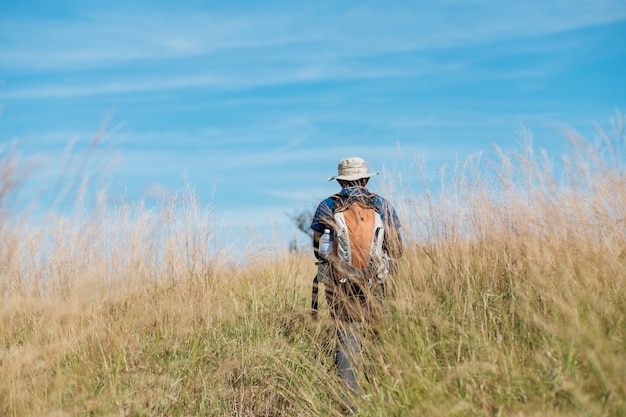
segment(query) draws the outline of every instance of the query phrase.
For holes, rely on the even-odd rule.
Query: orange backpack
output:
[[[384,239],[384,226],[378,207],[373,201],[374,193],[361,196],[346,196],[338,193],[332,197],[335,201],[333,216],[334,224],[333,254],[330,260],[335,280],[343,283],[348,279],[362,278],[368,280],[370,285],[384,263],[383,243]]]
[[[312,298],[312,316],[317,318],[319,282],[330,284],[326,289],[327,301],[334,299],[334,295],[337,289],[349,297],[361,298],[365,296],[364,290],[379,284],[384,297],[384,280],[390,275],[389,258],[383,249],[384,236],[385,230],[379,207],[375,203],[373,199],[376,195],[372,193],[364,195],[351,196],[338,193],[332,196],[335,203],[332,218],[333,249],[328,259],[318,262],[318,272],[313,281]]]

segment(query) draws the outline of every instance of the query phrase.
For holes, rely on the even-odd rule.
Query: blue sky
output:
[[[313,1],[198,1],[194,2],[134,1],[2,1],[0,7],[0,146],[15,142],[24,163],[33,168],[32,183],[42,187],[58,174],[69,143],[75,143],[73,153],[86,145],[105,119],[109,120],[101,158],[84,168],[107,178],[91,187],[105,186],[111,199],[123,194],[131,199],[152,198],[180,189],[183,176],[222,223],[235,227],[262,224],[290,228],[287,213],[310,208],[338,187],[326,180],[342,157],[356,155],[366,158],[375,170],[404,174],[413,157],[423,158],[432,171],[470,154],[488,150],[495,144],[506,149],[515,145],[521,124],[534,133],[535,144],[558,156],[566,141],[554,126],[565,126],[592,135],[594,123],[607,124],[615,109],[626,110],[626,5],[623,0],[513,1]]]

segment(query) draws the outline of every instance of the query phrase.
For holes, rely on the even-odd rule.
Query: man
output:
[[[402,255],[402,243],[399,232],[400,224],[396,211],[386,199],[369,191],[366,187],[370,177],[379,173],[369,172],[366,161],[358,157],[350,157],[341,160],[338,165],[338,175],[329,177],[329,181],[336,179],[341,187],[340,192],[323,200],[318,206],[312,221],[314,254],[320,262],[317,280],[326,284],[326,298],[332,318],[335,320],[338,340],[335,360],[340,376],[354,393],[358,388],[357,378],[358,360],[361,352],[360,339],[363,322],[368,322],[374,319],[378,304],[385,293],[385,279],[395,260]],[[384,232],[382,244],[384,273],[380,267],[372,268],[368,266],[361,269],[345,266],[337,252],[342,249],[336,247],[330,256],[321,254],[319,250],[320,238],[326,229],[330,230],[337,245],[337,235],[341,233],[342,226],[338,225],[335,213],[351,205],[378,213],[377,217],[382,223]],[[357,227],[342,227],[352,231]]]

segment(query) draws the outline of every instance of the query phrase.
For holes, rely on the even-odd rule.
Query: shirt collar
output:
[[[342,189],[340,193],[343,195],[362,195],[367,194],[370,192],[364,187],[357,186],[353,186],[351,187],[347,187]]]

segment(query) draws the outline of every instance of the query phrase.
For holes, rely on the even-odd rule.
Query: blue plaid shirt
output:
[[[325,229],[332,229],[333,215],[335,201],[332,197],[328,197],[319,204],[312,220],[311,229],[322,234]],[[374,194],[373,199],[374,203],[380,208],[380,213],[383,224],[390,225],[398,230],[400,227],[400,221],[394,208],[387,200],[380,196]],[[345,195],[350,195],[355,196],[372,194],[366,188],[362,187],[349,187],[341,190],[340,194]]]

